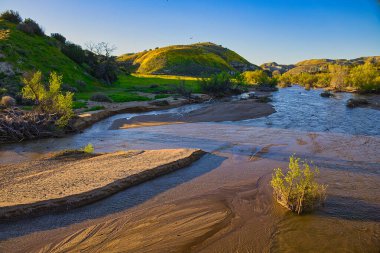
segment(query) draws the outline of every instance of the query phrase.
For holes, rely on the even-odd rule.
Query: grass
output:
[[[87,102],[79,101],[73,101],[73,103],[72,108],[75,109],[85,108],[87,106]]]
[[[159,95],[155,95],[154,99],[161,99],[166,98],[171,96],[172,95],[164,94],[157,94]]]
[[[93,89],[93,85],[100,85],[100,83],[94,78],[87,74],[83,67],[74,62],[62,53],[56,45],[57,42],[53,39],[47,36],[33,36],[25,33],[17,29],[16,25],[0,19],[0,31],[10,31],[5,35],[0,37],[0,49],[5,56],[6,57],[2,60],[10,63],[15,67],[23,71],[33,71],[40,70],[47,79],[49,72],[54,71],[63,75],[63,82],[82,90]],[[84,81],[87,85],[84,87],[80,87],[77,82],[79,80]]]
[[[113,101],[114,102],[123,102],[140,101],[147,101],[151,100],[150,98],[131,93],[116,93],[114,94],[110,94],[109,96]]]
[[[144,101],[150,100],[149,98],[135,94],[136,92],[151,93],[156,93],[159,95],[168,95],[166,93],[174,93],[176,90],[176,86],[180,84],[181,80],[185,80],[185,85],[195,93],[201,92],[200,86],[197,78],[192,77],[172,76],[165,76],[161,75],[157,76],[153,75],[143,75],[135,74],[129,75],[121,74],[116,82],[111,85],[94,87],[94,91],[79,92],[75,94],[76,99],[81,100],[88,100],[94,94],[98,92],[104,93],[108,96],[115,102]]]

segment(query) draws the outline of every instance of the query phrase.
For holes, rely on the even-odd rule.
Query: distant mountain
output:
[[[207,75],[224,71],[243,72],[243,71],[260,69],[259,67],[249,62],[238,54],[231,50],[215,44],[207,42],[208,43],[199,43],[188,45],[177,45],[165,47],[133,54],[124,54],[117,59],[124,67],[131,71],[139,73],[152,74],[182,75],[191,76],[196,76]]]
[[[328,68],[329,64],[330,65],[354,66],[363,64],[368,61],[369,61],[376,64],[380,64],[380,56],[371,56],[369,57],[363,57],[352,59],[314,59],[306,60],[296,63],[294,68],[290,69],[289,73],[293,74],[297,74],[305,72],[309,73],[326,72]]]
[[[269,63],[265,63],[259,66],[262,68],[262,69],[273,73],[277,72],[278,74],[282,74],[286,72],[295,67],[295,65],[290,65],[278,64],[275,62],[271,62]]]

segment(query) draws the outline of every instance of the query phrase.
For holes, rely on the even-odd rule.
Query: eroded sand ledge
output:
[[[253,100],[244,100],[240,101],[224,102],[212,104],[206,107],[183,114],[174,114],[144,115],[134,117],[130,119],[118,119],[114,121],[110,128],[114,130],[119,129],[124,129],[142,127],[154,126],[172,124],[203,122],[212,122],[235,121],[258,118],[259,117],[267,116],[275,112],[275,110],[271,104],[257,102]]]
[[[73,156],[59,158],[55,157],[49,157],[34,161],[0,166],[0,219],[9,219],[18,218],[29,215],[34,215],[51,211],[63,210],[84,205],[106,197],[123,189],[187,166],[201,157],[205,152],[198,149],[166,149],[164,150],[153,150],[141,151],[137,150],[95,155]]]

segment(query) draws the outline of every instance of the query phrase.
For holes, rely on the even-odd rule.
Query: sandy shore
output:
[[[67,209],[87,204],[108,196],[118,191],[161,175],[187,166],[202,156],[204,152],[198,149],[165,149],[163,150],[149,150],[145,151],[137,150],[95,155],[90,154],[58,157],[54,156],[34,161],[0,166],[0,182],[1,186],[0,193],[0,219],[6,219],[55,210]]]
[[[240,121],[241,120],[257,118],[269,115],[275,112],[275,111],[272,105],[265,103],[261,103],[251,100],[244,100],[242,101],[224,102],[212,104],[209,106],[184,114],[171,114],[149,115],[145,115],[134,117],[130,119],[119,119],[114,121],[110,129],[124,129],[140,127],[185,123],[204,122]]]

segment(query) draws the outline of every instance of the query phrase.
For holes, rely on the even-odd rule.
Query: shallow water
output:
[[[273,94],[273,104],[277,112],[269,116],[257,119],[233,122],[180,124],[122,130],[107,130],[114,119],[132,117],[139,114],[128,114],[118,115],[98,123],[83,133],[60,139],[49,139],[10,145],[0,148],[1,163],[35,158],[46,152],[67,148],[79,148],[91,141],[99,152],[126,149],[150,149],[184,147],[200,148],[212,153],[187,168],[131,188],[99,202],[71,211],[14,222],[0,224],[0,250],[20,252],[24,250],[62,251],[81,246],[84,252],[122,249],[141,252],[164,252],[165,246],[174,251],[237,252],[380,252],[380,159],[378,152],[380,145],[380,111],[367,108],[348,109],[344,103],[353,95],[339,92],[335,98],[323,98],[319,96],[320,90],[306,91],[296,86],[291,88],[281,89]],[[287,158],[293,153],[313,161],[321,170],[320,181],[328,185],[328,196],[325,207],[312,214],[301,216],[292,215],[273,202],[269,182],[273,168],[286,166]],[[205,105],[193,105],[169,110],[174,113],[182,113]],[[176,230],[185,229],[174,240],[170,237]],[[150,238],[145,234],[159,231],[157,236]],[[206,206],[212,215],[203,212],[200,206]],[[207,222],[214,226],[197,229]],[[139,240],[139,245],[124,243]],[[179,209],[186,213],[178,216]],[[18,244],[17,250],[11,246]]]

